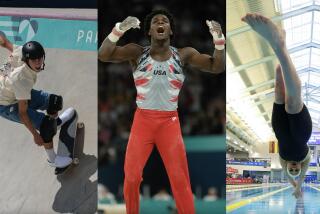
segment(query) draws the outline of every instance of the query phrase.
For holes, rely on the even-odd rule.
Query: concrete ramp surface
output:
[[[74,36],[73,40],[77,40],[76,29],[74,34],[67,32],[59,35],[59,22],[72,21],[55,18],[47,19],[49,27],[52,22],[59,21],[55,29],[44,29],[44,19],[40,17],[42,11],[38,9],[38,18],[29,18],[29,23],[33,24],[35,35],[22,31],[10,33],[8,29],[3,29],[0,25],[0,31],[4,32],[12,43],[24,43],[23,39],[32,36],[44,45],[46,51],[45,70],[39,74],[35,88],[44,90],[48,92],[62,95],[64,99],[64,109],[74,107],[79,115],[79,122],[85,122],[85,135],[84,144],[77,147],[80,161],[79,165],[71,168],[63,175],[56,176],[53,168],[47,164],[47,157],[43,147],[38,147],[33,141],[32,136],[24,125],[8,121],[0,117],[0,171],[0,213],[42,213],[83,213],[88,214],[96,212],[97,202],[97,52],[93,50],[96,44],[87,44],[93,40],[83,40],[86,44],[79,44],[81,38],[72,45],[64,44],[64,42]],[[21,21],[15,15],[10,16],[1,14],[1,12],[10,12],[10,8],[0,8],[0,22],[11,22],[21,28]],[[69,10],[50,10],[46,9],[45,14],[69,14]],[[0,52],[0,59],[4,59],[9,53],[1,47]],[[96,16],[96,11],[86,10],[84,14],[88,14],[91,18]],[[80,30],[84,32],[88,31],[88,20]],[[54,139],[55,150],[57,149],[58,133]],[[72,11],[72,13],[81,14],[81,11]],[[77,25],[82,20],[73,20]],[[43,32],[47,35],[36,35]],[[32,14],[32,9],[27,11]],[[19,14],[24,10],[18,10]],[[19,35],[22,40],[18,41]],[[15,14],[18,9],[14,9]],[[57,41],[62,41],[58,45]]]

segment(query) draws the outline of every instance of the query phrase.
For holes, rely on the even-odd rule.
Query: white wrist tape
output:
[[[125,31],[120,30],[120,23],[116,23],[116,24],[112,31],[108,36],[107,38],[111,41],[111,42],[116,43],[119,39],[124,33]]]
[[[225,47],[225,38],[222,32],[221,37],[218,37],[218,34],[215,32],[213,32],[212,37],[213,35],[213,40],[215,45],[215,49],[219,50],[223,50]]]

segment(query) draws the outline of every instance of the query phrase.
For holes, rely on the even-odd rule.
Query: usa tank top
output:
[[[167,111],[172,111],[177,109],[178,97],[181,88],[182,88],[185,77],[182,68],[182,64],[178,52],[176,48],[170,46],[171,54],[172,52],[170,59],[163,61],[157,61],[153,59],[150,55],[150,47],[145,47],[143,52],[141,56],[138,61],[138,65],[136,69],[133,73],[134,80],[137,92],[136,102],[138,107],[142,109],[158,110]]]

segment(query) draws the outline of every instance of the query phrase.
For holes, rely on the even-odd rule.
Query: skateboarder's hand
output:
[[[44,143],[43,139],[42,138],[39,133],[35,133],[37,134],[34,134],[34,141],[38,146],[42,146]]]

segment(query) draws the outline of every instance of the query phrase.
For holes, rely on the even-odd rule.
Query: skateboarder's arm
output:
[[[39,145],[41,145],[44,143],[42,138],[35,128],[34,128],[32,123],[29,117],[27,112],[28,106],[28,100],[19,100],[18,103],[19,114],[21,122],[24,124],[31,133],[33,135],[35,143]]]
[[[4,34],[0,34],[0,46],[4,47],[5,48],[11,52],[13,52],[13,44],[6,38]]]

